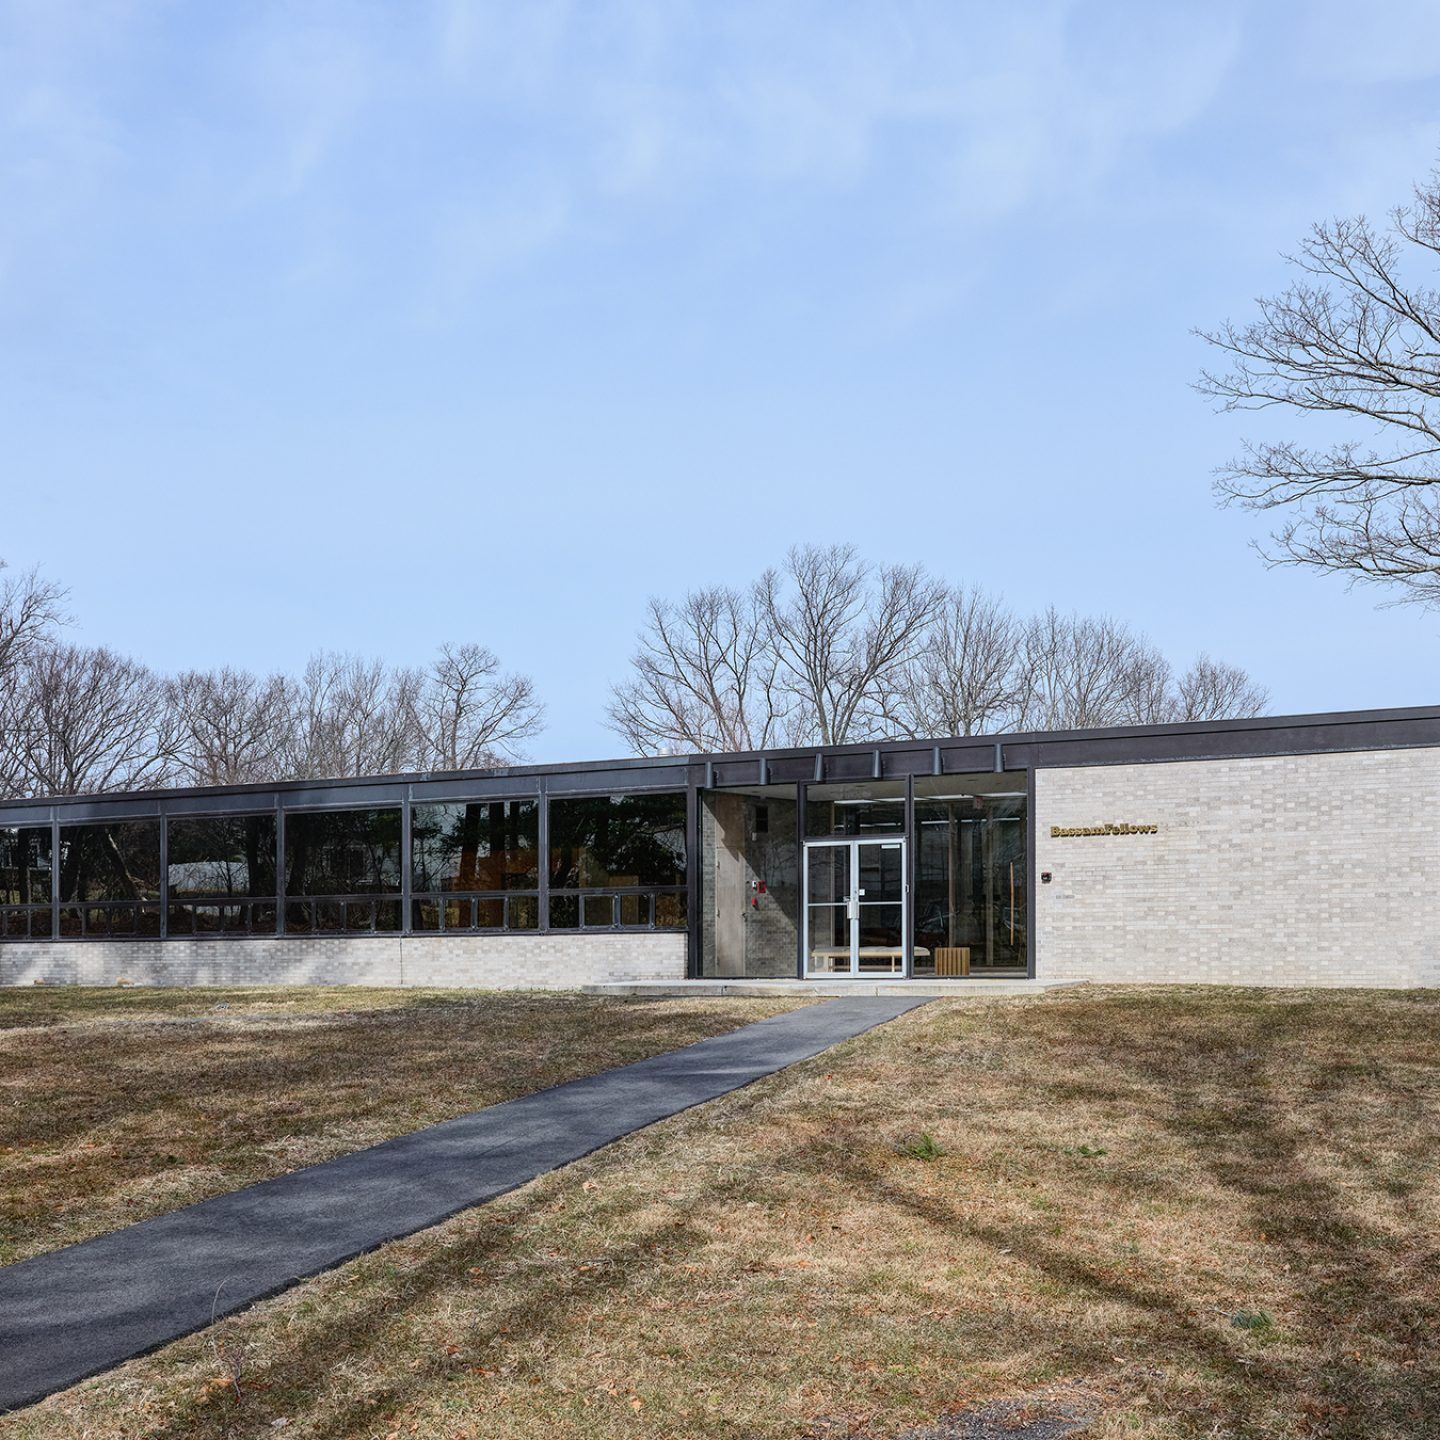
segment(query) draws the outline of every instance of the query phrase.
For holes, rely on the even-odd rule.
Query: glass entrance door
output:
[[[888,840],[826,840],[807,842],[805,849],[805,939],[806,975],[818,976],[901,975],[906,971],[906,875],[904,839]]]

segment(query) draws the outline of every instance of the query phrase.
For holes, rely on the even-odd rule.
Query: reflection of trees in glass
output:
[[[397,807],[323,812],[287,812],[285,826],[285,860],[286,894],[294,896],[394,893],[400,890],[401,812]]]
[[[538,885],[538,802],[531,800],[482,803],[417,805],[412,810],[412,885],[421,893],[535,889]]]
[[[276,820],[272,814],[202,818],[180,817],[170,819],[167,856],[169,888],[172,898],[231,896],[269,898],[276,894]]]
[[[51,899],[51,835],[48,827],[0,827],[0,904],[45,904]]]
[[[555,799],[550,802],[550,884],[556,888],[593,888],[653,885],[684,885],[686,877],[685,795],[680,793]]]
[[[159,899],[160,887],[159,820],[145,820],[61,827],[60,833],[59,896],[61,901],[118,901]]]

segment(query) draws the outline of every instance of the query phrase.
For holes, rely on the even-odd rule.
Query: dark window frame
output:
[[[280,812],[275,808],[258,808],[244,811],[234,810],[198,811],[162,816],[163,832],[164,936],[209,942],[276,936],[285,899],[280,893],[283,842]],[[193,824],[240,823],[263,820],[270,822],[270,870],[273,883],[270,891],[251,887],[246,895],[233,892],[206,893],[175,890],[171,883],[171,867],[175,863],[173,849],[175,828]],[[198,923],[203,912],[221,910],[220,923],[212,929]],[[223,912],[239,909],[244,923],[231,925]]]

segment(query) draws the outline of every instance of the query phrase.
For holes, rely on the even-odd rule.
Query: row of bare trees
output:
[[[613,689],[607,719],[636,753],[748,750],[767,746],[1223,718],[1263,712],[1268,696],[1241,668],[1202,657],[1181,673],[1146,639],[1114,620],[1047,611],[1025,619],[979,590],[948,587],[917,566],[872,566],[848,546],[806,546],[744,590],[720,586],[693,592],[678,602],[651,601],[630,678]],[[0,579],[0,794],[90,793],[175,784],[225,784],[483,767],[513,759],[542,726],[543,712],[528,676],[504,672],[494,654],[478,644],[445,645],[426,668],[397,667],[352,655],[318,652],[299,675],[259,675],[228,667],[164,677],[120,653],[67,642],[63,592],[33,573]]]
[[[747,589],[715,587],[693,591],[677,602],[651,600],[629,678],[613,688],[607,720],[636,753],[758,749],[777,744],[838,743],[1016,730],[1059,729],[1250,716],[1264,712],[1269,696],[1242,668],[1202,656],[1181,673],[1147,640],[1115,620],[1048,611],[1024,619],[978,589],[947,586],[916,566],[868,564],[850,545],[798,547]]]
[[[71,644],[64,639],[64,593],[32,571],[0,578],[0,793],[12,795],[93,793],[154,786],[220,784],[483,767],[516,757],[520,745],[542,727],[543,712],[528,676],[504,672],[494,654],[479,644],[444,645],[426,668],[407,668],[329,651],[314,655],[299,676],[261,675],[227,667],[166,677],[111,649]]]

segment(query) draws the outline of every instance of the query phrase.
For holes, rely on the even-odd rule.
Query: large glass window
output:
[[[170,903],[167,931],[172,935],[272,933],[276,927],[276,819],[273,813],[216,817],[179,817],[168,821],[167,874]]]
[[[61,826],[58,871],[61,935],[68,938],[90,936],[120,938],[158,936],[160,929],[160,823],[158,819]]]
[[[905,825],[905,783],[897,780],[878,780],[867,782],[811,785],[806,788],[806,835],[813,838],[891,833],[902,833]]]
[[[51,892],[51,829],[47,825],[32,827],[0,827],[0,939],[50,938],[52,934]]]
[[[684,885],[686,858],[684,793],[555,799],[550,802],[551,888],[599,888],[629,886]]]
[[[488,929],[534,929],[537,922],[539,871],[538,802],[534,800],[416,805],[412,810],[412,858],[413,926],[420,930]]]
[[[683,791],[659,794],[561,798],[549,802],[549,881],[551,889],[550,925],[556,928],[678,928],[686,923],[686,799]]]
[[[285,813],[285,928],[299,932],[399,930],[400,902],[397,897],[401,887],[401,810],[390,808]]]
[[[915,783],[916,862],[915,867],[915,973],[945,976],[1004,971],[1023,973],[1027,966],[1027,800],[1012,774],[918,778]]]
[[[532,800],[483,803],[416,805],[412,812],[413,887],[416,892],[533,890],[538,887],[538,803]]]

